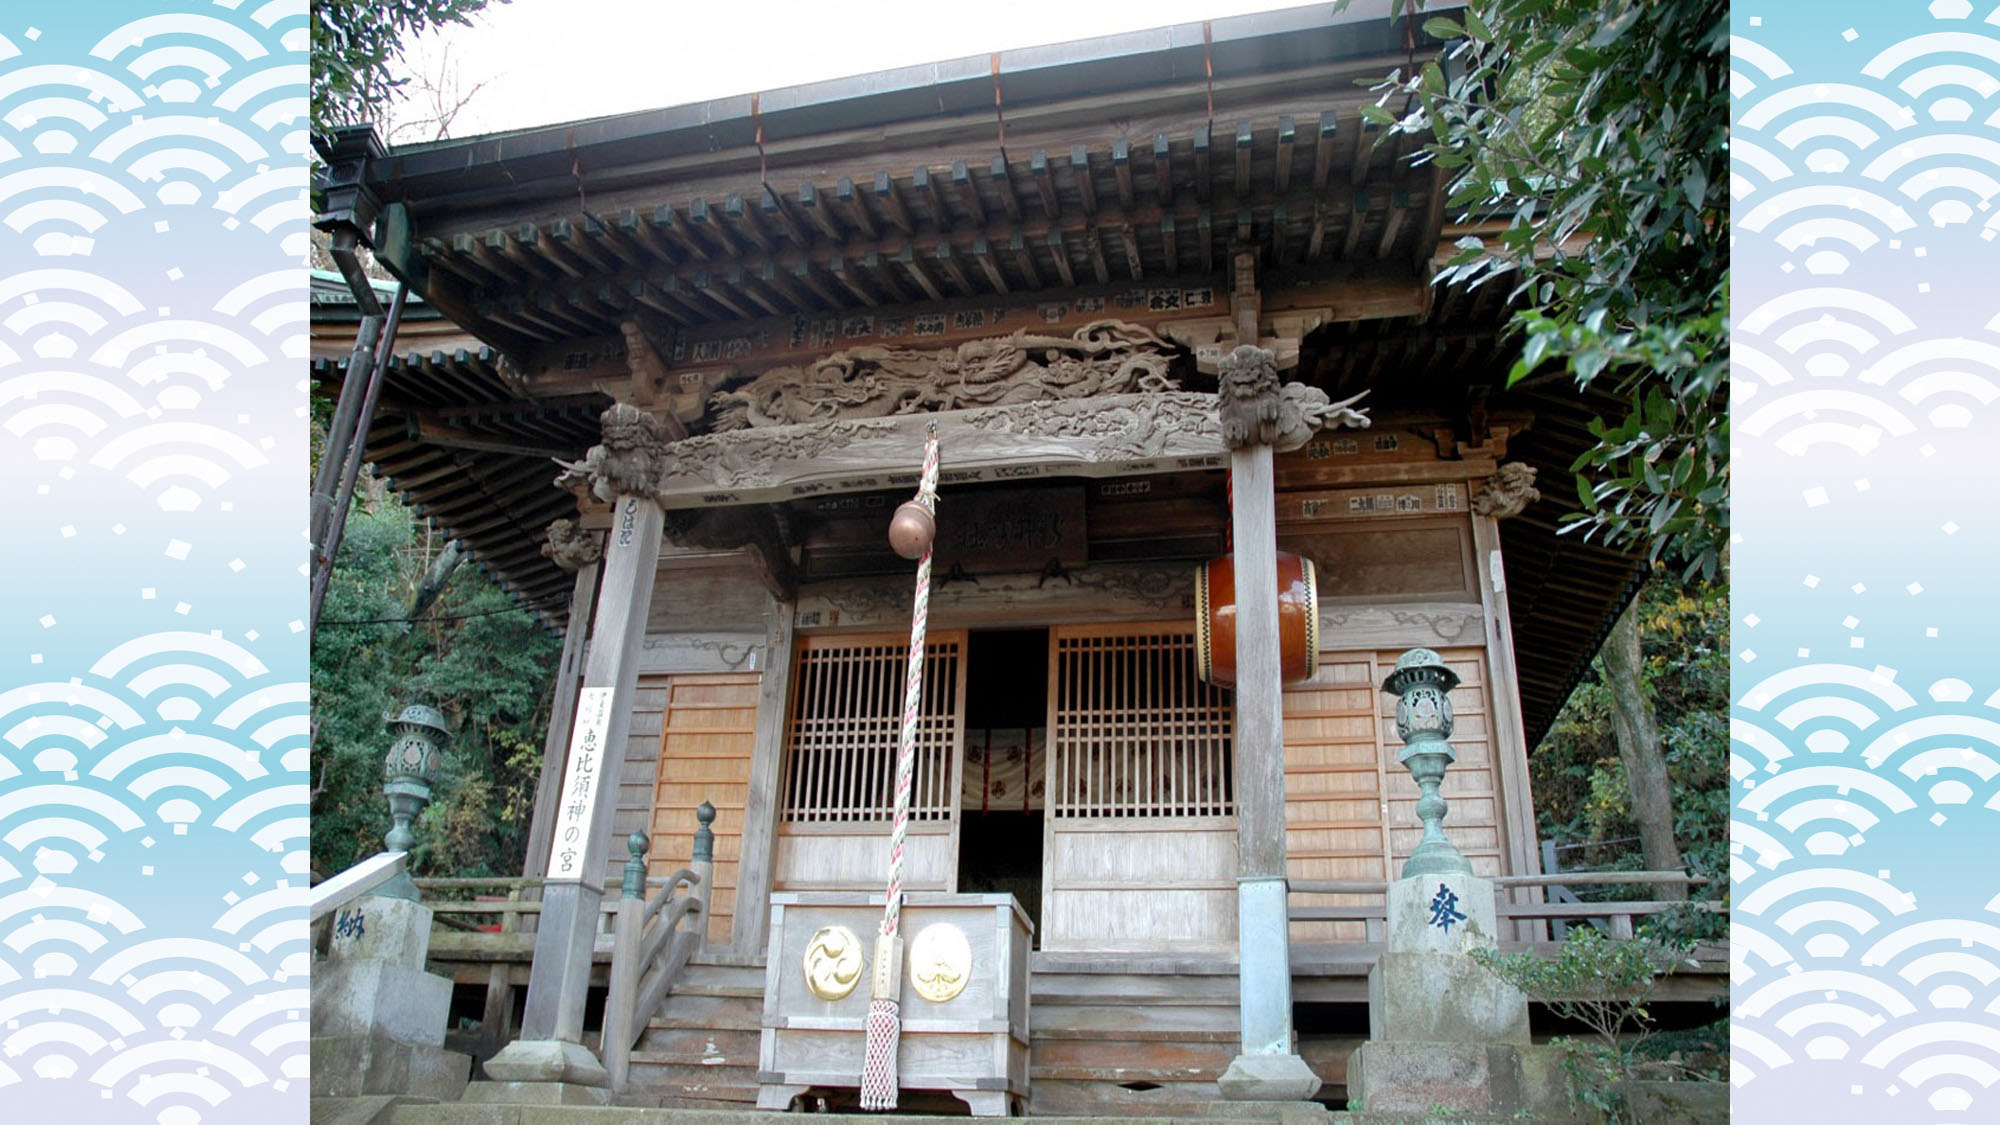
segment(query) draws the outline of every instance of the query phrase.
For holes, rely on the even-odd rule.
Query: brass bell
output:
[[[935,519],[929,507],[915,499],[900,504],[892,518],[889,534],[890,545],[901,558],[917,561],[930,551],[936,532]]]

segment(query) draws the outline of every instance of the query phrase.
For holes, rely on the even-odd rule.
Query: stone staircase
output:
[[[755,1107],[765,976],[764,956],[711,951],[697,954],[686,967],[659,1011],[653,1015],[632,1054],[630,1084],[616,1100],[622,1105],[694,1109],[750,1109]]]

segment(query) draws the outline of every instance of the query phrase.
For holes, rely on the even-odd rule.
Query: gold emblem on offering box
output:
[[[913,986],[923,999],[936,1003],[944,1003],[958,996],[968,983],[972,966],[972,953],[965,935],[955,925],[939,923],[927,927],[918,933],[910,947],[910,969]]]
[[[813,934],[805,949],[803,968],[808,987],[814,996],[823,1001],[839,1001],[852,993],[863,975],[864,961],[861,944],[852,931],[838,925],[821,928]]]

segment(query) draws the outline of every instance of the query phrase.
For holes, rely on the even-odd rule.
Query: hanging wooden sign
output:
[[[942,569],[958,565],[968,572],[993,574],[1040,571],[1053,560],[1068,568],[1082,567],[1088,562],[1084,489],[1080,486],[1054,488],[972,492],[942,499],[934,562]]]

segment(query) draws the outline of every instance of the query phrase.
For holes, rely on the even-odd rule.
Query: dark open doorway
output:
[[[1034,923],[1039,944],[1043,865],[1043,783],[1045,775],[1049,633],[1045,630],[974,631],[969,638],[966,707],[966,749],[961,804],[958,886],[961,893],[1012,893]]]

